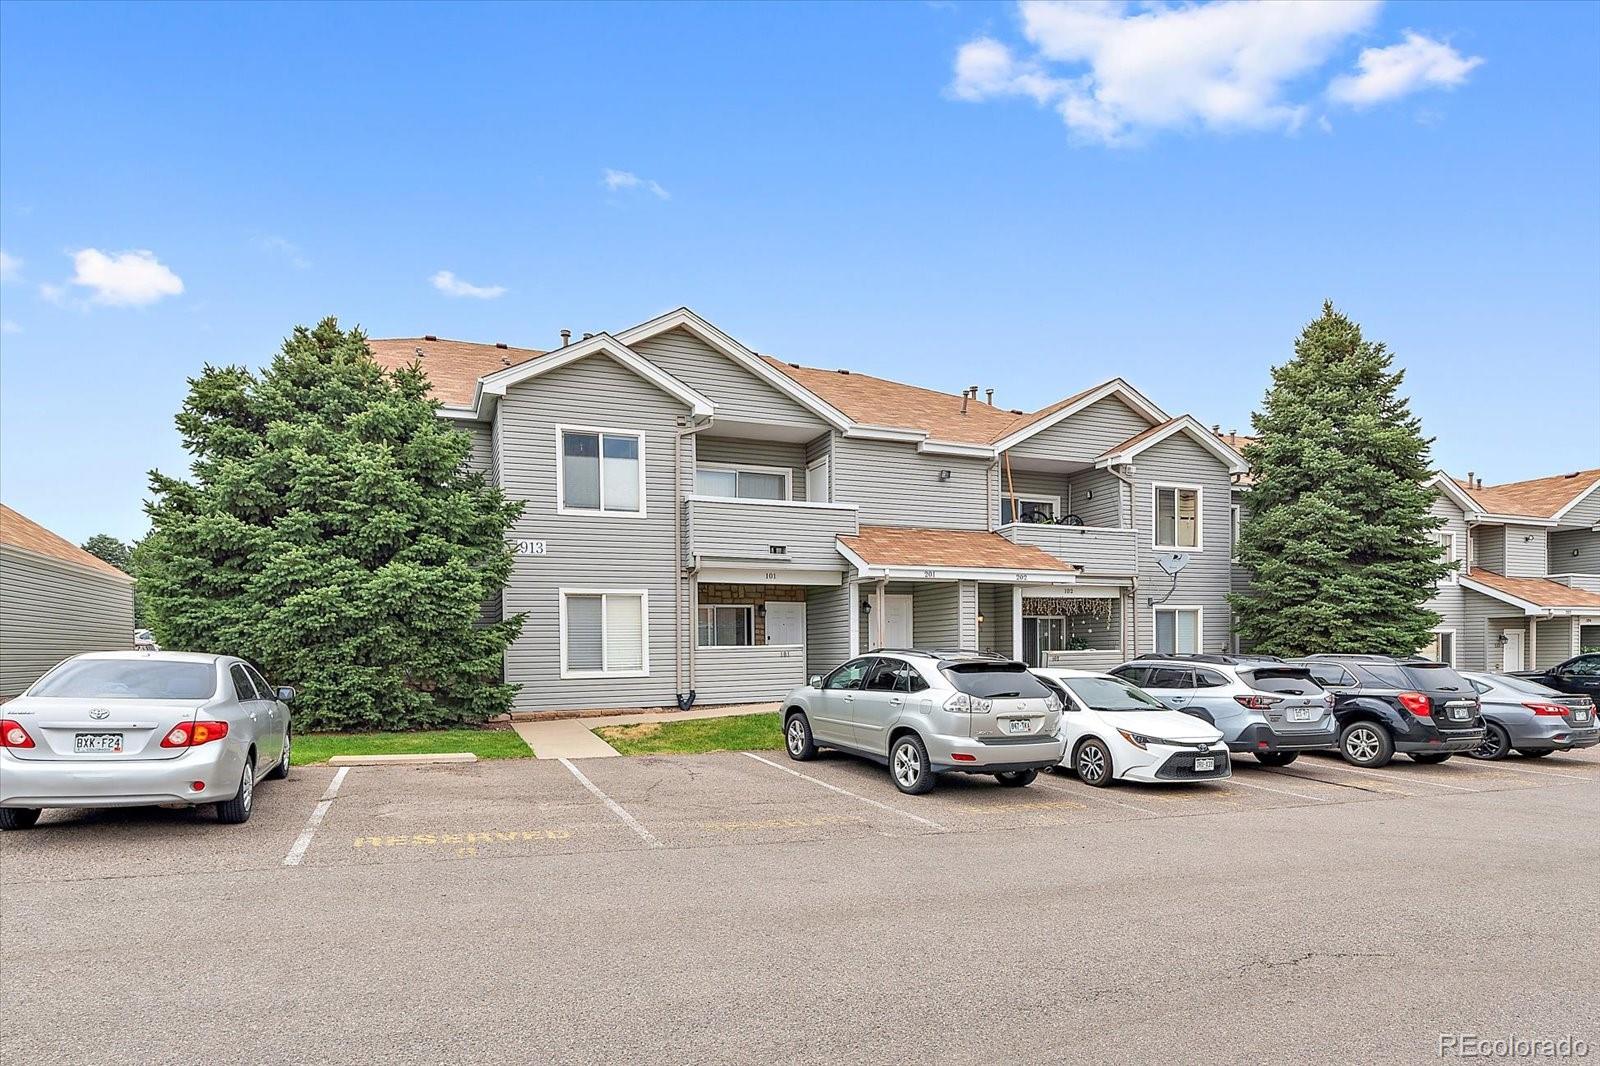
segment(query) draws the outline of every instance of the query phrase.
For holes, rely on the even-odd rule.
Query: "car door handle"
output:
[[[903,706],[904,702],[904,699],[900,697],[894,697],[889,700],[890,705],[896,707]]]

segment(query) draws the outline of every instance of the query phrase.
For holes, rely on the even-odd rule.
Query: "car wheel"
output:
[[[925,746],[916,734],[908,734],[895,741],[890,750],[890,772],[895,785],[901,792],[914,795],[924,794],[934,789],[935,775],[930,766]]]
[[[1260,764],[1272,767],[1279,767],[1286,766],[1294,762],[1299,756],[1300,752],[1256,752],[1255,757]]]
[[[790,759],[797,761],[808,761],[815,757],[817,750],[808,720],[803,713],[797,712],[788,717],[785,728],[785,747]]]
[[[1368,768],[1379,768],[1388,764],[1394,755],[1393,742],[1386,728],[1371,722],[1361,721],[1353,723],[1342,732],[1340,743],[1340,751],[1345,760],[1353,765]]]
[[[281,759],[267,775],[268,779],[278,780],[287,779],[290,774],[292,750],[292,734],[286,729],[283,740],[283,751]]]
[[[1542,758],[1554,754],[1554,749],[1517,749],[1519,754],[1529,758]]]
[[[997,780],[1002,786],[1018,788],[1030,785],[1038,777],[1038,771],[1034,769],[1002,773],[996,775]]]
[[[41,813],[41,809],[27,808],[0,808],[0,830],[7,831],[28,829],[35,825]]]
[[[241,776],[239,788],[234,798],[216,804],[218,821],[225,824],[241,824],[249,819],[253,806],[254,782],[254,757],[247,757]]]
[[[1484,740],[1479,746],[1467,752],[1471,757],[1482,760],[1496,760],[1504,758],[1510,750],[1510,742],[1508,732],[1501,726],[1492,722],[1487,724]]]
[[[1114,782],[1114,767],[1111,754],[1104,743],[1094,738],[1089,738],[1081,743],[1074,755],[1073,766],[1078,778],[1086,784],[1096,787],[1108,787]]]
[[[1448,760],[1452,757],[1453,753],[1414,753],[1409,756],[1414,761],[1421,764],[1435,764],[1442,763]]]

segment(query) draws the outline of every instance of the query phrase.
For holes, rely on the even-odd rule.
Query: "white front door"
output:
[[[1503,634],[1505,641],[1503,648],[1502,670],[1508,672],[1525,670],[1524,657],[1525,633],[1520,630],[1505,630]]]
[[[807,466],[806,471],[806,501],[811,502],[830,502],[830,483],[831,463],[829,458],[825,457]]]
[[[765,610],[765,643],[769,645],[789,645],[802,646],[805,642],[806,603],[801,602],[767,602]]]
[[[908,594],[885,594],[883,598],[884,604],[884,640],[883,647],[908,649],[913,647],[913,629],[912,624],[913,596]]]

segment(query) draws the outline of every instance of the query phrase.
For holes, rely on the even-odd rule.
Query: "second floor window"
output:
[[[705,496],[766,500],[786,500],[790,499],[789,476],[787,471],[769,468],[701,466],[696,471],[696,493]]]
[[[1166,486],[1154,486],[1155,513],[1154,547],[1158,549],[1199,549],[1201,545],[1200,489],[1194,487]]]
[[[643,441],[640,435],[605,431],[562,429],[560,433],[560,509],[642,515],[644,511]]]

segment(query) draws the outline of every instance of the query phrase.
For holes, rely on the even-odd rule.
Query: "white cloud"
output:
[[[431,277],[430,281],[434,288],[450,296],[480,299],[495,299],[505,294],[507,290],[504,286],[496,285],[485,286],[475,285],[458,278],[450,270],[440,270]]]
[[[20,279],[22,260],[12,256],[0,249],[0,281],[12,281]]]
[[[1020,57],[1004,44],[986,36],[968,43],[957,53],[951,95],[968,101],[1018,95],[1055,109],[1076,138],[1105,143],[1126,143],[1164,129],[1249,130],[1298,130],[1310,110],[1289,95],[1297,82],[1324,66],[1339,47],[1370,26],[1379,8],[1378,0],[1302,0],[1274,3],[1228,0],[1202,4],[1099,2],[1063,3],[1052,0],[1023,0],[1019,5],[1023,34],[1032,50]]]
[[[75,273],[70,283],[92,289],[92,302],[115,306],[142,306],[184,292],[184,285],[181,279],[146,249],[110,254],[89,247],[73,254]]]
[[[1463,84],[1470,72],[1483,63],[1482,57],[1464,57],[1451,45],[1408,30],[1402,42],[1387,47],[1363,49],[1355,64],[1359,73],[1342,75],[1334,79],[1327,91],[1331,99],[1357,107],[1365,107],[1429,88],[1451,89]]]
[[[608,191],[633,190],[646,191],[662,200],[670,200],[670,193],[656,181],[643,178],[631,172],[608,169],[603,169],[602,182]]]
[[[14,321],[9,319],[0,320],[0,333],[7,334],[19,334],[23,332],[22,327]]]
[[[311,264],[305,257],[298,245],[280,236],[266,235],[256,239],[255,244],[264,251],[280,256],[296,269],[304,270],[309,268]]]

